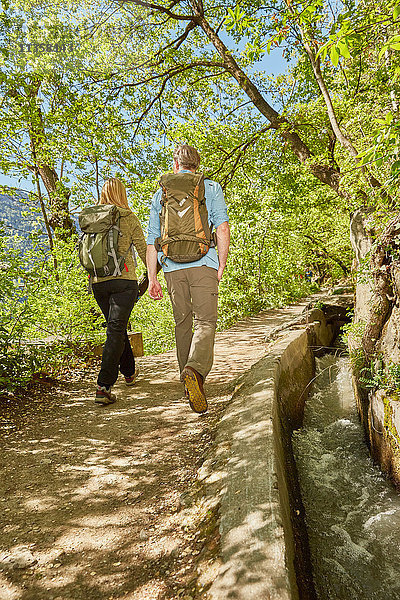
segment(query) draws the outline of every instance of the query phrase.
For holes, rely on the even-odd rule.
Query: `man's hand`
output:
[[[153,280],[149,282],[148,292],[150,297],[155,300],[158,300],[163,298],[163,294],[162,290],[161,285],[157,279]]]
[[[147,245],[147,267],[148,271],[149,283],[148,291],[149,295],[152,299],[157,300],[161,299],[163,296],[161,285],[157,279],[157,274],[161,267],[158,268],[157,256],[157,252],[154,245]]]
[[[217,242],[219,265],[217,274],[218,278],[218,281],[221,281],[222,277],[227,261],[228,254],[230,241],[230,231],[228,222],[224,222],[216,228]]]

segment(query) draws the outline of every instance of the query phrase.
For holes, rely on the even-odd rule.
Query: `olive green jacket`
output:
[[[136,215],[130,209],[118,208],[121,216],[120,221],[120,231],[122,235],[119,237],[118,250],[119,254],[125,255],[128,251],[125,261],[125,266],[119,279],[137,280],[136,270],[131,250],[129,248],[133,242],[135,250],[135,254],[139,256],[145,266],[146,264],[146,243],[140,222]],[[109,280],[116,279],[112,276],[93,278],[93,283],[97,283]]]

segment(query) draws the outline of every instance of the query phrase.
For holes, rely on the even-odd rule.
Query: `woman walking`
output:
[[[125,187],[117,178],[112,178],[106,181],[102,189],[99,204],[116,206],[120,215],[119,224],[120,234],[118,244],[118,253],[126,258],[119,276],[92,277],[92,287],[94,296],[107,322],[107,334],[102,356],[101,368],[98,376],[95,402],[104,405],[110,404],[116,401],[116,397],[112,392],[112,387],[117,380],[119,371],[124,375],[126,385],[132,385],[136,380],[135,362],[127,331],[127,326],[130,315],[138,295],[138,286],[133,248],[135,247],[143,263],[146,264],[146,243],[140,223],[137,217],[133,214],[128,205]]]

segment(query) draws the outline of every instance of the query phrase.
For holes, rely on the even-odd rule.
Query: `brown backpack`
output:
[[[162,191],[160,220],[161,230],[161,236],[154,241],[156,249],[163,252],[165,256],[178,263],[192,262],[201,259],[208,251],[210,247],[215,246],[215,238],[209,225],[205,197],[204,174],[186,173],[173,174],[169,173],[163,175],[160,180]]]

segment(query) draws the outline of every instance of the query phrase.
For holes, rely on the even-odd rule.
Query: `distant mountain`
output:
[[[31,241],[29,235],[36,231],[44,240],[46,236],[43,218],[39,208],[36,209],[28,199],[28,195],[21,190],[12,195],[6,194],[0,194],[0,224],[3,224],[5,234],[10,240],[10,244],[24,251],[31,249]]]

